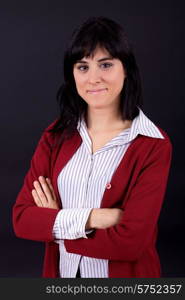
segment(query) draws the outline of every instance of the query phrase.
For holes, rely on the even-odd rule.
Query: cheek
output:
[[[121,69],[117,76],[118,80],[117,79],[117,84],[121,86],[122,88],[124,84],[124,81],[126,77],[125,73],[123,69]]]
[[[78,75],[74,75],[74,79],[76,84],[77,90],[82,90],[84,87],[85,82],[84,77],[83,77],[79,75],[77,76]]]
[[[78,92],[82,97],[85,93],[85,89],[86,91],[84,83],[82,81],[78,81],[76,84],[76,87]]]
[[[109,85],[110,86],[111,86],[113,90],[117,90],[122,89],[124,82],[125,77],[123,73],[122,74],[118,73],[120,74],[114,74],[110,76],[107,78],[107,82]]]

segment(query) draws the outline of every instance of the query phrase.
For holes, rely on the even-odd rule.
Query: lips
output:
[[[107,90],[107,88],[103,88],[101,89],[87,90],[87,93],[95,94],[96,93],[102,92]]]

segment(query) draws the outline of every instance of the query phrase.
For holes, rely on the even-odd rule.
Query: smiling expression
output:
[[[119,105],[120,98],[120,94],[124,84],[125,77],[126,77],[124,68],[120,59],[112,58],[107,50],[103,48],[97,47],[94,52],[94,55],[89,57],[85,57],[80,60],[76,62],[73,68],[73,73],[75,81],[78,94],[85,100],[89,107],[96,108],[101,108],[110,106]]]

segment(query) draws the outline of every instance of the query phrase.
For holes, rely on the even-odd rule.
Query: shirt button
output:
[[[106,189],[110,189],[111,188],[111,184],[109,183],[106,184]]]

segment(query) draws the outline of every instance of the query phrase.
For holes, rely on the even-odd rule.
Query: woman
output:
[[[141,109],[142,105],[142,95],[140,77],[135,58],[126,36],[121,26],[112,20],[102,17],[90,18],[75,31],[66,51],[64,59],[64,76],[65,82],[59,90],[58,97],[60,104],[60,117],[45,130],[39,142],[31,162],[31,167],[27,174],[22,188],[18,195],[13,211],[13,221],[15,233],[19,237],[33,240],[46,242],[46,248],[43,273],[43,277],[90,277],[94,278],[121,277],[161,277],[160,263],[155,244],[157,237],[157,223],[165,192],[171,159],[171,143],[166,133],[147,118]]]

